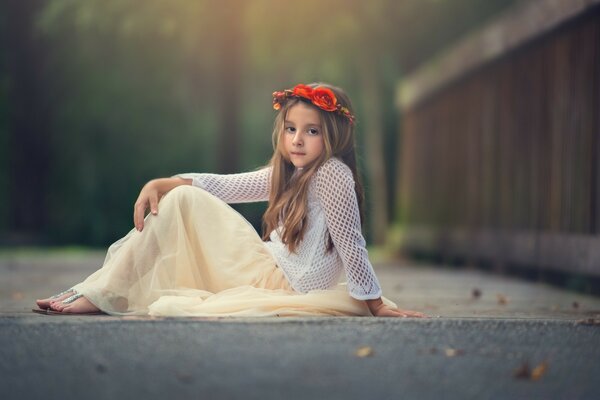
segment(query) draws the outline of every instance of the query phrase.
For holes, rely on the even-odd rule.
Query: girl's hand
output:
[[[424,314],[419,312],[406,310],[402,310],[397,308],[392,308],[382,302],[381,298],[370,300],[366,300],[367,305],[373,316],[384,317],[400,317],[404,318],[408,317],[421,318],[428,318],[428,316]]]
[[[139,231],[143,231],[145,213],[148,208],[150,208],[150,212],[155,216],[158,212],[158,203],[162,195],[159,190],[158,185],[156,180],[151,180],[142,189],[134,205],[134,214],[133,216],[135,228]]]
[[[164,194],[176,187],[184,184],[191,185],[192,183],[192,179],[184,179],[175,177],[177,178],[164,178],[151,180],[143,187],[134,205],[134,225],[137,230],[141,232],[144,226],[144,219],[146,211],[149,207],[151,213],[154,215],[158,215],[158,203]]]

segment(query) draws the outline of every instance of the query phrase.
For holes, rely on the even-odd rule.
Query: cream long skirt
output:
[[[311,291],[305,294],[294,291],[253,227],[238,213],[227,204],[202,189],[184,185],[171,190],[160,201],[157,215],[147,215],[142,233],[134,229],[109,247],[103,266],[84,281],[72,287],[101,310],[111,315],[192,316],[309,316],[313,315],[350,316],[371,316],[365,302],[350,297],[343,283],[331,289]],[[384,302],[395,307],[393,301],[383,298]]]

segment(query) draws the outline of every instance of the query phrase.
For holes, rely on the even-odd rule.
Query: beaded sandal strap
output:
[[[77,294],[77,292],[72,288],[52,296],[51,295],[50,299],[55,299],[60,297],[68,293],[72,293]]]
[[[75,294],[62,301],[63,304],[69,304],[82,297],[83,297],[83,294],[78,293],[76,294]]]

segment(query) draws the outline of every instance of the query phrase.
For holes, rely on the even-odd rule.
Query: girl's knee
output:
[[[174,188],[166,194],[172,197],[184,197],[189,196],[193,194],[199,189],[190,185],[181,185]]]
[[[176,187],[167,193],[163,198],[161,202],[177,204],[179,208],[180,207],[191,204],[193,202],[202,201],[208,194],[207,192],[199,188],[188,185],[181,185]]]

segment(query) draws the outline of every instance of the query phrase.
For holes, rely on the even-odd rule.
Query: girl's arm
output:
[[[192,173],[180,174],[170,178],[162,178],[149,181],[142,189],[134,207],[134,226],[139,231],[143,230],[145,213],[149,207],[152,214],[158,214],[158,204],[162,196],[177,186],[185,184],[195,186],[205,190],[215,196],[228,203],[238,203],[262,201],[267,201],[269,197],[271,172],[271,166],[256,171],[244,173],[226,175],[203,173]]]
[[[361,229],[360,215],[355,190],[355,185],[351,171],[341,160],[331,159],[324,164],[318,171],[316,177],[316,192],[324,211],[329,232],[335,248],[342,259],[348,281],[348,289],[350,296],[356,299],[365,301],[373,316],[408,317],[424,317],[422,313],[391,308],[382,302],[381,296],[382,290],[368,257],[366,245]]]
[[[242,203],[264,201],[268,201],[270,190],[271,175],[272,167],[267,167],[256,171],[234,174],[189,173],[176,175],[176,177],[192,180],[192,186],[198,187],[207,191],[213,195],[228,203]]]
[[[330,159],[316,172],[315,183],[316,193],[324,212],[328,231],[334,246],[342,261],[348,282],[348,292],[354,298],[360,300],[374,300],[380,298],[382,293],[380,285],[369,260],[365,241],[361,231],[360,215],[355,190],[355,186],[351,170],[341,161],[337,159]]]

